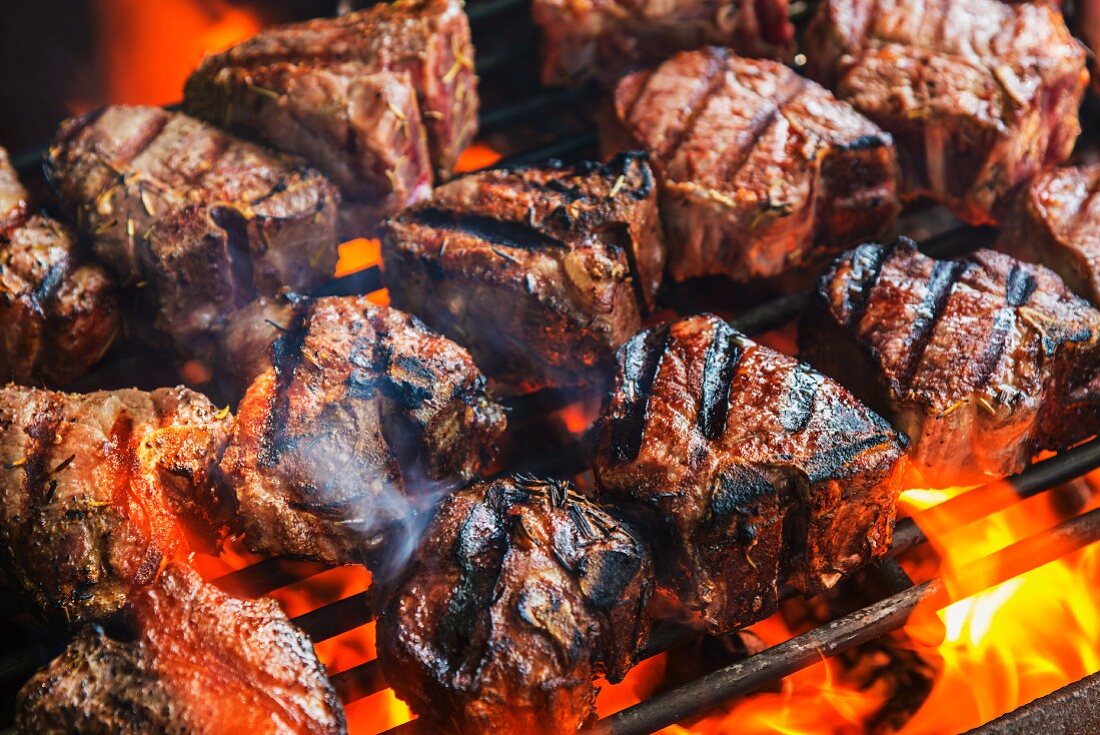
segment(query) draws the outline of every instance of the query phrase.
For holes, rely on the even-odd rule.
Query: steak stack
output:
[[[92,239],[95,253],[126,285],[139,285],[155,306],[156,325],[184,354],[205,356],[216,351],[219,336],[232,312],[258,296],[274,296],[288,290],[304,292],[331,277],[337,258],[336,220],[340,194],[327,179],[295,160],[231,137],[192,118],[158,108],[115,106],[64,122],[50,151],[46,168],[64,208],[85,235]]]
[[[1072,37],[1058,8],[1046,1],[1009,3],[992,0],[823,0],[806,37],[809,74],[895,136],[903,175],[902,192],[907,197],[930,195],[944,204],[958,217],[973,224],[996,223],[1002,216],[1005,196],[1017,183],[1068,158],[1079,130],[1078,111],[1088,80],[1085,49]]]
[[[489,732],[572,733],[595,718],[593,678],[601,673],[614,683],[626,674],[649,633],[645,610],[652,583],[648,549],[631,528],[564,482],[512,477],[470,486],[445,498],[406,578],[378,619],[379,658],[389,682],[420,716],[428,731],[477,734]]]
[[[595,473],[602,495],[622,502],[643,535],[663,552],[654,558],[662,588],[673,596],[687,616],[713,633],[727,632],[769,616],[777,607],[779,582],[785,579],[800,591],[814,593],[833,586],[842,576],[884,554],[890,546],[905,440],[841,386],[794,359],[753,342],[716,317],[702,314],[645,329],[620,349],[614,388],[601,418]]]
[[[777,62],[745,60],[724,49],[712,47],[676,55],[655,69],[626,76],[615,89],[614,109],[617,126],[605,129],[605,148],[639,147],[649,152],[659,180],[661,211],[668,237],[670,274],[678,280],[707,275],[724,275],[738,281],[778,277],[792,271],[803,273],[821,263],[825,255],[889,229],[900,206],[895,195],[895,160],[890,136],[821,87]]]
[[[889,246],[867,244],[841,256],[818,281],[799,328],[801,353],[816,367],[842,381],[910,437],[910,459],[931,486],[974,484],[1006,476],[1024,469],[1041,449],[1064,449],[1100,430],[1100,312],[1068,291],[1057,275],[1044,267],[1020,262],[1002,253],[984,250],[957,260],[937,261],[920,253],[912,241],[903,238]]]
[[[0,381],[13,380],[22,383],[64,384],[79,377],[100,360],[113,343],[119,331],[118,301],[113,280],[103,268],[83,255],[72,232],[62,224],[44,215],[31,212],[26,192],[20,183],[4,149],[0,147]]]
[[[508,170],[493,170],[462,177],[437,189],[430,199],[389,221],[383,247],[385,279],[395,305],[415,313],[433,327],[469,348],[475,360],[490,376],[512,390],[601,383],[612,362],[614,350],[640,328],[642,315],[653,307],[665,261],[653,176],[643,154],[622,154],[604,165],[587,163],[572,167],[557,164]]]
[[[368,9],[330,18],[270,28],[223,52],[208,56],[186,84],[187,111],[245,136],[260,139],[280,149],[305,156],[342,189],[346,201],[341,220],[345,237],[358,236],[377,228],[382,218],[429,195],[433,181],[449,179],[459,155],[476,135],[478,100],[469,25],[459,0],[414,0],[400,3],[380,3]]]

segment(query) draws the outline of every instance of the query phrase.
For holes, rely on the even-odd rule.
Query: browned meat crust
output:
[[[955,261],[936,261],[918,252],[913,242],[903,238],[890,246],[866,244],[840,257],[819,281],[800,325],[800,349],[815,366],[840,380],[888,416],[911,438],[910,457],[928,484],[940,486],[977,483],[1021,471],[1040,449],[1064,449],[1100,429],[1100,312],[1069,292],[1056,274],[1043,267],[1019,262],[1004,254],[984,250]]]
[[[898,146],[905,196],[933,195],[963,220],[977,224],[999,221],[1005,197],[1015,185],[1043,169],[1067,159],[1079,132],[1078,108],[1088,81],[1085,50],[1070,34],[1058,8],[1048,2],[1005,3],[992,0],[824,0],[807,36],[808,72],[892,134]]]
[[[791,52],[794,28],[788,19],[788,0],[690,0],[625,2],[621,0],[533,0],[532,15],[542,34],[542,81],[547,84],[575,83],[592,76],[609,85],[628,72],[654,65],[676,52],[711,45],[730,47],[744,56],[782,58]]]
[[[116,106],[64,122],[49,153],[48,171],[64,207],[93,242],[96,253],[125,283],[147,283],[157,310],[157,326],[190,355],[210,351],[231,312],[259,295],[274,296],[285,290],[304,292],[331,277],[337,257],[336,217],[340,194],[318,173],[294,160],[228,136],[194,119],[157,108]]]
[[[1033,177],[1015,196],[995,247],[1023,260],[1040,263],[1054,270],[1075,293],[1090,300],[1094,305],[1100,304],[1100,174],[1100,164],[1052,169]]]
[[[274,599],[242,600],[228,596],[184,566],[172,564],[163,572],[156,584],[137,595],[130,613],[135,630],[133,640],[112,638],[93,625],[83,631],[62,654],[25,685],[18,696],[16,728],[19,733],[79,733],[83,735],[145,735],[150,732],[181,735],[225,733],[338,735],[347,731],[343,709],[307,637],[289,621]]]
[[[103,618],[119,610],[137,587],[150,583],[166,560],[183,553],[225,519],[226,509],[212,486],[210,474],[227,439],[229,421],[205,397],[181,387],[150,392],[125,390],[77,395],[11,385],[0,389],[0,571],[49,618],[72,625]]]
[[[432,167],[440,181],[449,178],[460,153],[476,136],[478,100],[469,25],[460,0],[402,0],[335,17],[268,29],[224,52],[207,57],[189,81],[186,92],[189,109],[203,117],[309,158],[343,188],[350,198],[390,214],[426,194],[432,179]]]
[[[549,386],[599,384],[609,370],[615,349],[640,327],[642,314],[653,306],[665,262],[653,176],[643,155],[624,154],[605,164],[560,165],[489,171],[464,177],[437,189],[430,200],[389,221],[383,247],[385,278],[395,305],[417,314],[430,325],[469,348],[479,366],[512,391]]]
[[[75,238],[67,228],[46,216],[30,213],[26,193],[19,181],[4,149],[0,147],[0,379],[28,383],[64,384],[82,375],[103,356],[113,343],[119,328],[118,303],[113,281],[101,266],[90,262],[79,252]]]
[[[605,149],[618,149],[621,142],[649,151],[660,182],[661,211],[669,241],[669,272],[677,280],[706,275],[724,275],[739,281],[780,276],[792,271],[803,273],[821,263],[829,253],[889,230],[899,207],[895,193],[895,160],[890,136],[816,84],[775,62],[742,59],[723,49],[713,47],[678,54],[654,70],[632,74],[618,84],[614,98],[616,125],[605,129]]]
[[[504,410],[487,397],[484,380],[465,350],[428,330],[419,321],[401,312],[373,305],[364,297],[317,299],[275,345],[274,365],[254,380],[238,408],[238,419],[220,467],[236,493],[247,542],[257,550],[336,563],[352,563],[380,558],[379,546],[393,554],[416,506],[405,494],[429,496],[470,479],[490,453],[493,441],[504,431]]]
[[[603,494],[626,502],[641,531],[664,553],[656,557],[659,579],[689,614],[712,632],[725,632],[766,617],[776,609],[778,582],[785,579],[802,591],[816,592],[834,585],[845,574],[883,554],[890,546],[905,443],[888,424],[840,386],[792,358],[752,342],[717,317],[702,314],[645,330],[621,348],[615,387],[602,414],[595,472]]]
[[[471,486],[446,498],[428,530],[408,577],[379,617],[379,657],[388,681],[436,733],[572,733],[595,716],[593,677],[602,673],[612,682],[622,679],[648,635],[648,620],[644,612],[651,588],[649,550],[629,526],[564,483],[513,477]]]

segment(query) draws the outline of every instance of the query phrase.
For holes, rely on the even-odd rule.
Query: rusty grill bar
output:
[[[896,524],[893,546],[875,571],[891,596],[727,667],[663,693],[599,721],[591,733],[630,735],[652,732],[752,692],[808,666],[901,627],[921,602],[935,609],[1040,566],[1100,540],[1100,508],[1068,520],[958,570],[962,588],[949,590],[940,578],[913,586],[895,559],[927,540],[916,519],[906,517]],[[592,86],[569,90],[541,90],[537,86],[531,51],[537,38],[526,16],[528,0],[470,0],[469,10],[483,90],[503,89],[503,100],[487,104],[481,115],[482,139],[536,140],[538,145],[507,150],[497,166],[517,166],[552,158],[576,159],[596,155],[597,135],[589,121],[565,132],[537,125],[566,108],[581,107],[591,112],[601,96]],[[1100,437],[1075,448],[1039,462],[1014,477],[974,489],[938,506],[969,523],[1100,468]],[[311,578],[329,568],[317,563],[269,558],[214,580],[223,590],[254,598]],[[902,215],[901,232],[926,232],[920,250],[937,257],[954,256],[992,242],[992,230],[954,225],[943,228],[927,210]],[[368,624],[373,618],[369,592],[363,591],[293,618],[316,644]],[[32,672],[59,652],[65,642],[46,635],[0,657],[0,683],[6,699],[1,710],[8,725],[15,691]],[[1012,732],[1028,732],[1035,722],[1053,722],[1045,708],[1066,701],[1086,704],[1080,712],[1096,712],[1087,700],[1097,690],[1097,674],[1001,718]],[[754,336],[791,322],[805,302],[805,292],[783,295],[744,310],[731,321],[740,330]],[[330,676],[345,705],[383,690],[387,686],[375,659]],[[513,423],[569,405],[569,393],[548,390],[511,400]],[[316,295],[366,294],[383,288],[378,265],[326,283]],[[570,477],[584,469],[584,440],[576,436],[547,474]],[[643,656],[655,656],[693,635],[679,626],[658,625]],[[126,374],[141,362],[138,355],[119,355],[99,369],[88,385],[112,375]],[[15,157],[13,162],[24,178],[40,172],[41,149]],[[493,33],[511,19],[527,24],[504,42]],[[791,13],[796,23],[805,22],[813,8],[808,2],[792,2]],[[0,620],[12,617],[20,608],[9,598],[0,596]],[[386,735],[410,735],[417,731],[415,720],[388,730]],[[992,723],[973,732],[994,732]],[[797,593],[783,588],[784,599]],[[1003,493],[1006,482],[1014,492]]]

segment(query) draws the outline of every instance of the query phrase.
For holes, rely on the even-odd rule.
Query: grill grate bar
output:
[[[602,735],[639,735],[656,731],[737,697],[747,694],[821,660],[853,648],[903,625],[921,602],[928,601],[925,610],[931,612],[1043,565],[1100,540],[1100,509],[1096,509],[1029,537],[957,570],[957,584],[949,591],[942,579],[937,578],[911,588],[766,650],[747,659],[678,687],[602,720],[591,732]]]

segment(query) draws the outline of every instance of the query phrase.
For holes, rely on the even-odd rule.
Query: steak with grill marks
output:
[[[927,483],[938,486],[972,484],[1018,472],[1042,449],[1064,449],[1100,429],[1100,312],[1069,292],[1054,272],[986,249],[959,260],[937,261],[920,253],[912,241],[903,238],[889,246],[868,244],[842,255],[820,279],[801,321],[799,344],[804,356],[819,369],[842,380],[911,438],[910,456]]]
[[[905,442],[883,419],[857,401],[847,390],[794,359],[753,342],[713,315],[692,316],[644,330],[620,349],[615,386],[601,416],[595,473],[602,495],[624,502],[640,531],[665,553],[656,558],[659,583],[679,602],[685,614],[713,633],[727,632],[766,617],[777,608],[778,583],[783,580],[811,594],[833,586],[841,576],[884,554],[890,545]]]
[[[384,276],[395,305],[415,313],[432,326],[470,349],[477,364],[493,378],[515,391],[550,386],[599,384],[610,367],[615,349],[640,327],[642,315],[653,307],[665,261],[653,176],[644,156],[630,152],[602,165],[591,163],[570,167],[555,163],[537,167],[488,171],[463,177],[436,190],[431,199],[390,221],[383,244]]]
[[[606,0],[579,2],[575,0],[534,0],[532,7],[533,19],[542,31],[542,79],[545,84],[575,83],[592,76],[607,84],[613,83],[628,72],[654,65],[676,52],[711,45],[730,47],[745,56],[780,58],[790,54],[794,27],[788,19],[788,0],[677,0],[673,2]]]
[[[0,380],[12,380],[22,383],[66,383],[81,376],[104,355],[113,343],[119,330],[118,302],[113,281],[103,268],[87,259],[77,246],[76,238],[66,227],[47,216],[30,212],[25,189],[21,185],[4,149],[0,147]]]
[[[245,600],[233,598],[201,580],[196,572],[177,563],[167,567],[155,584],[137,595],[128,614],[127,629],[112,637],[93,625],[82,631],[67,649],[23,687],[17,698],[16,732],[95,735],[164,733],[174,735],[214,735],[228,731],[267,735],[285,734],[334,735],[346,732],[345,716],[334,689],[306,636],[292,624],[274,599]]]
[[[53,621],[72,625],[104,618],[120,609],[136,588],[152,582],[164,562],[187,551],[227,519],[228,508],[213,487],[210,476],[227,438],[229,420],[204,397],[181,387],[148,392],[125,390],[77,395],[9,385],[0,390],[0,569],[7,580]]]
[[[649,151],[660,183],[660,206],[669,242],[669,271],[676,280],[708,275],[724,275],[739,281],[806,273],[829,253],[890,229],[899,207],[895,193],[895,159],[890,136],[819,86],[779,63],[739,58],[727,50],[713,47],[676,55],[655,69],[626,76],[617,86],[614,97],[615,124],[605,127],[605,149],[636,147]]]
[[[298,318],[273,346],[273,366],[255,378],[238,407],[238,418],[220,467],[236,494],[247,543],[256,550],[340,564],[381,560],[402,546],[402,529],[410,523],[421,499],[428,503],[441,492],[469,480],[488,457],[505,424],[503,409],[487,397],[484,379],[464,349],[430,331],[416,319],[402,312],[371,304],[366,297],[324,298],[303,306]]]
[[[387,680],[420,716],[430,732],[467,733],[572,733],[595,718],[593,677],[602,674],[615,683],[623,678],[648,636],[649,624],[645,611],[652,584],[648,549],[628,525],[563,482],[510,477],[470,486],[447,497],[432,521],[409,573],[378,619],[379,660]]]
[[[1074,292],[1088,299],[1095,305],[1100,304],[1100,163],[1092,165],[1052,169],[1033,177],[1015,196],[996,245],[997,249],[1029,262],[1038,262],[1054,270]]]
[[[460,0],[413,0],[395,3],[380,3],[366,10],[269,29],[221,53],[208,56],[186,85],[188,111],[250,137],[258,137],[279,148],[303,155],[333,179],[354,205],[344,224],[349,236],[364,234],[362,229],[376,227],[380,216],[392,214],[429,194],[433,179],[449,179],[460,154],[476,135],[478,98],[469,25]]]
[[[64,209],[75,219],[82,233],[91,237],[96,253],[125,283],[146,285],[156,310],[156,324],[184,353],[201,355],[213,351],[232,311],[258,296],[275,296],[286,290],[304,292],[331,277],[337,257],[336,219],[340,193],[320,174],[297,161],[231,137],[192,118],[157,108],[115,106],[64,122],[50,151],[47,167]]]
[[[1088,80],[1085,50],[1071,35],[1058,8],[1047,2],[1004,3],[994,0],[824,0],[806,36],[809,75],[823,83],[894,136],[901,164],[903,196],[934,196],[960,218],[974,224],[995,223],[1002,217],[1005,197],[1017,183],[1068,158],[1080,129],[1077,112]]]

